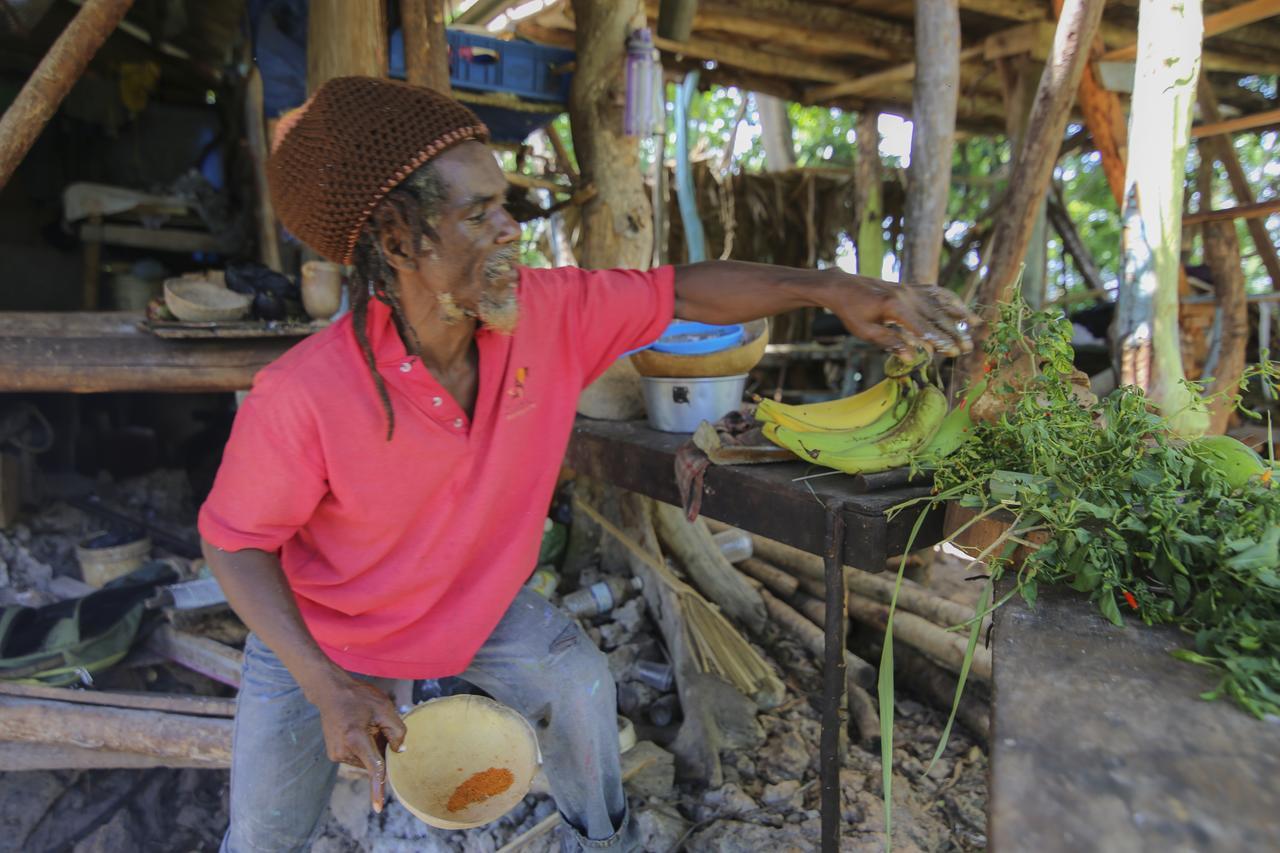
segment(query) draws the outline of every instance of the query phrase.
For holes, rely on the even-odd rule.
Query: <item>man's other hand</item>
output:
[[[328,757],[333,761],[361,768],[370,774],[371,804],[375,812],[381,812],[385,799],[386,767],[381,743],[385,742],[392,750],[401,751],[406,728],[390,698],[378,688],[343,673],[337,673],[322,687],[308,697],[319,708]]]

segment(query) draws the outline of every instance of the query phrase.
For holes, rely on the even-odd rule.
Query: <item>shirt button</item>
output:
[[[407,373],[411,371],[411,363],[405,362],[400,365],[400,371],[403,373]]]
[[[442,405],[443,400],[440,396],[436,396],[432,398],[431,402],[434,407],[438,407]]]
[[[453,422],[454,428],[462,428],[463,422],[461,418],[456,418]]]

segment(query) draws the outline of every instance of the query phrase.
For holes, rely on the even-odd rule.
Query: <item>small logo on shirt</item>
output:
[[[523,398],[525,391],[525,384],[528,374],[528,367],[518,367],[515,372],[515,377],[513,386],[507,391],[508,395],[514,398]]]

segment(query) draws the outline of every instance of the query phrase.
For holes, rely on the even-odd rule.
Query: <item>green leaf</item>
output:
[[[1114,596],[1109,588],[1104,590],[1103,594],[1099,602],[1099,607],[1101,612],[1110,622],[1119,627],[1123,627],[1123,621]]]
[[[1019,590],[1023,599],[1029,608],[1034,608],[1037,598],[1037,582],[1033,579],[1028,579],[1019,585]]]

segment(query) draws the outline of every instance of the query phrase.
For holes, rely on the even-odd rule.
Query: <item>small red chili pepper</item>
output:
[[[991,374],[994,370],[994,364],[989,361],[984,364],[984,374]]]
[[[1122,592],[1125,599],[1129,606],[1135,611],[1139,609],[1138,603],[1135,597],[1131,592],[1124,590]]]

